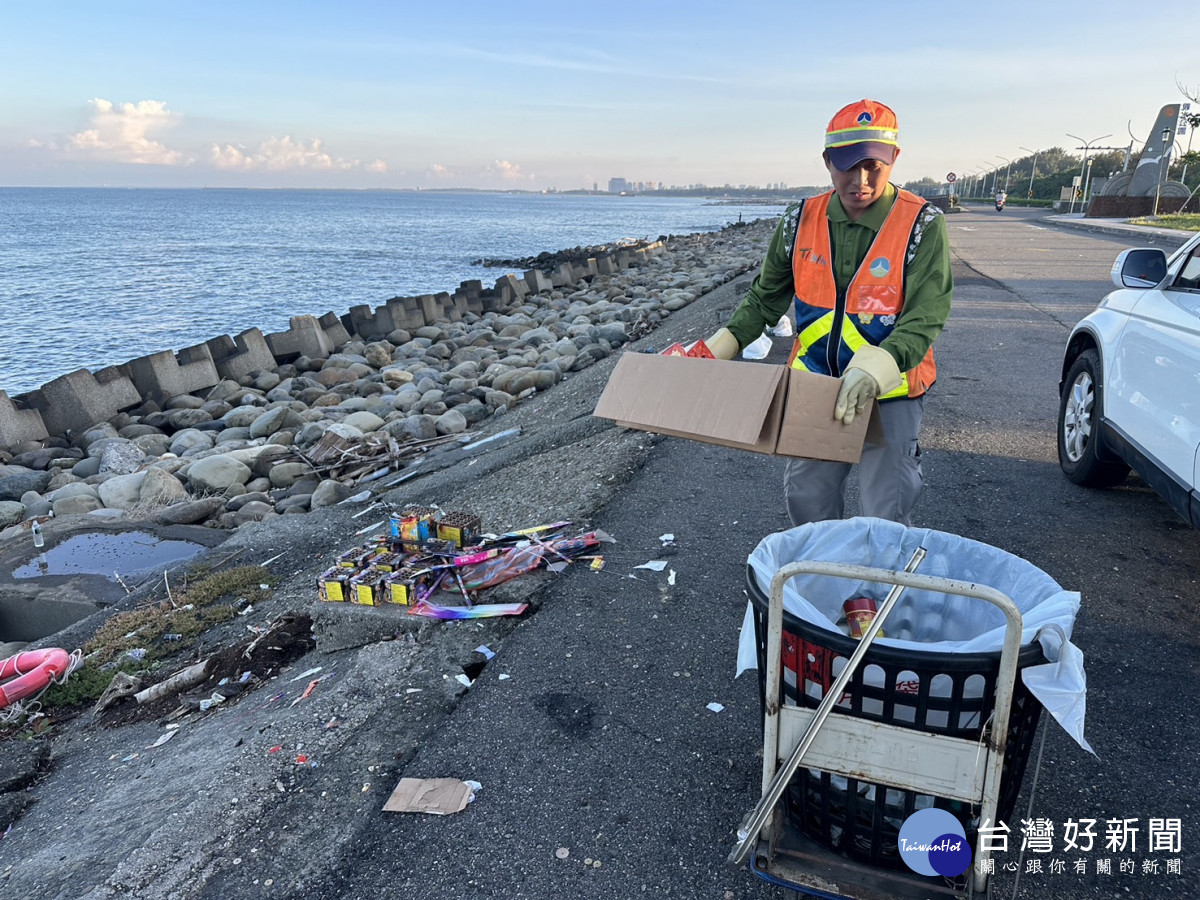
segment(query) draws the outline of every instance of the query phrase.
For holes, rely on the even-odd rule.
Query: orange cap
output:
[[[889,165],[893,163],[898,149],[898,123],[895,113],[887,105],[868,99],[863,99],[844,107],[835,114],[828,124],[825,137],[825,151],[831,163],[840,170],[846,171],[865,159],[877,159]]]

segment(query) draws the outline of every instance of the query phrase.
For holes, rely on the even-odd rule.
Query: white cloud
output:
[[[483,170],[486,175],[497,175],[506,180],[527,180],[531,181],[535,180],[535,176],[522,173],[520,166],[507,160],[497,160]]]
[[[171,128],[177,123],[179,117],[167,110],[164,101],[144,100],[134,103],[125,102],[118,105],[101,98],[89,100],[91,111],[89,128],[68,136],[65,149],[103,160],[136,164],[178,166],[191,163],[182,153],[171,149],[151,136],[155,133]]]
[[[321,139],[313,139],[307,143],[294,140],[289,134],[281,138],[271,138],[261,143],[252,153],[234,144],[212,145],[210,152],[210,161],[218,168],[232,170],[281,172],[286,171],[345,171],[361,169],[374,173],[387,172],[387,164],[380,158],[365,164],[359,160],[336,158],[325,150]]]

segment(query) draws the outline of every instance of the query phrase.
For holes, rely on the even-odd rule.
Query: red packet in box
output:
[[[660,355],[669,356],[680,356],[684,357],[714,359],[715,358],[703,340],[699,340],[688,346],[677,342],[669,346],[660,353]]]

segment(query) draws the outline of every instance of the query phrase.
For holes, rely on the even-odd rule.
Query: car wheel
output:
[[[1092,487],[1111,487],[1124,481],[1131,468],[1123,463],[1103,459],[1096,430],[1102,405],[1102,391],[1098,353],[1093,348],[1081,353],[1068,371],[1060,401],[1057,430],[1060,467],[1069,480],[1077,484]]]

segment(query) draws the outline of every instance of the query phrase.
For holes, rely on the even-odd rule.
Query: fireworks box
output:
[[[347,568],[340,565],[336,565],[321,574],[317,579],[319,596],[322,601],[331,602],[343,602],[348,599],[349,585],[353,572]]]
[[[390,530],[392,538],[397,539],[405,549],[412,550],[418,549],[431,538],[437,538],[437,524],[439,517],[439,511],[431,508],[411,507],[390,516]]]
[[[349,584],[350,601],[361,605],[374,606],[382,605],[387,600],[384,585],[384,580],[389,573],[372,566],[369,566],[350,577]]]
[[[473,545],[478,539],[481,527],[481,519],[477,516],[461,512],[446,512],[437,523],[437,536],[441,539],[451,541],[459,549]]]

